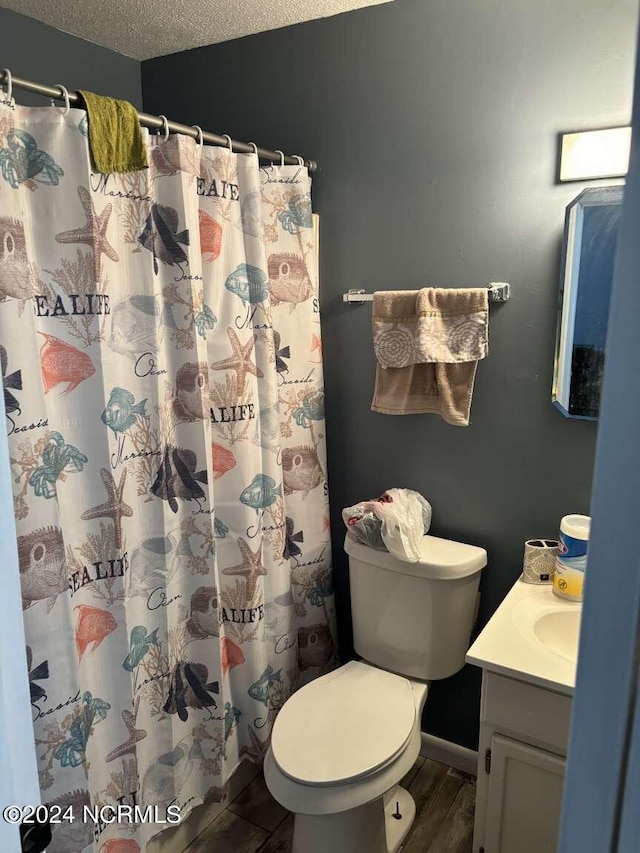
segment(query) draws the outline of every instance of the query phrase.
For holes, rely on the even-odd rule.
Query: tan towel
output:
[[[378,292],[374,294],[372,324],[377,367],[372,410],[387,414],[439,413],[449,424],[468,426],[472,395],[478,360],[485,357],[488,351],[488,294],[486,289],[442,289],[428,288],[417,292],[397,291]]]

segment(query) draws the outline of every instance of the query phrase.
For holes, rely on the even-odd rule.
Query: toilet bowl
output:
[[[264,767],[265,782],[276,800],[295,815],[292,853],[396,853],[415,818],[415,804],[410,794],[398,785],[419,755],[421,743],[421,717],[430,681],[454,674],[462,667],[477,609],[479,578],[488,558],[482,548],[425,535],[419,561],[410,564],[346,538],[345,549],[349,555],[351,595],[355,650],[366,660],[352,661],[304,686],[287,700],[275,721]]]
[[[398,850],[415,817],[415,805],[409,793],[397,785],[414,763],[420,751],[420,720],[428,689],[427,683],[410,680],[363,662],[353,661],[309,684],[288,700],[275,722],[264,770],[266,782],[275,799],[296,815],[292,853],[317,853],[329,850],[333,853],[391,853]]]

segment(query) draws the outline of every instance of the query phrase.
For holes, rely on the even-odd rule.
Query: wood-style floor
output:
[[[445,765],[420,757],[401,784],[410,791],[416,803],[417,811],[415,822],[402,848],[403,853],[471,853],[475,794],[475,780]],[[293,828],[293,816],[272,799],[261,773],[230,802],[222,813],[211,823],[185,849],[184,853],[290,853]]]

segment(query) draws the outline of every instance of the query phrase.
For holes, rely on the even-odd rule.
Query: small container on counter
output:
[[[525,582],[535,584],[551,584],[555,568],[556,557],[559,544],[557,540],[547,539],[529,539],[525,543],[522,580]]]
[[[576,601],[582,601],[584,580],[586,567],[591,518],[583,515],[573,514],[561,518],[559,543],[553,580],[553,590],[555,594],[561,597]]]

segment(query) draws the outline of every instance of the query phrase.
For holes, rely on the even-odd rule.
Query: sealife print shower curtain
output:
[[[294,690],[332,667],[336,654],[331,574],[317,268],[308,174],[304,167],[259,167],[257,157],[199,145],[191,138],[146,136],[150,169],[106,177],[91,173],[84,111],[21,107],[0,103],[0,356],[12,472],[27,653],[42,802],[76,809],[118,804],[180,808],[183,820],[194,805],[223,797],[225,781],[242,760],[262,761],[276,714]],[[49,852],[142,850],[159,825],[75,821],[56,824]]]

